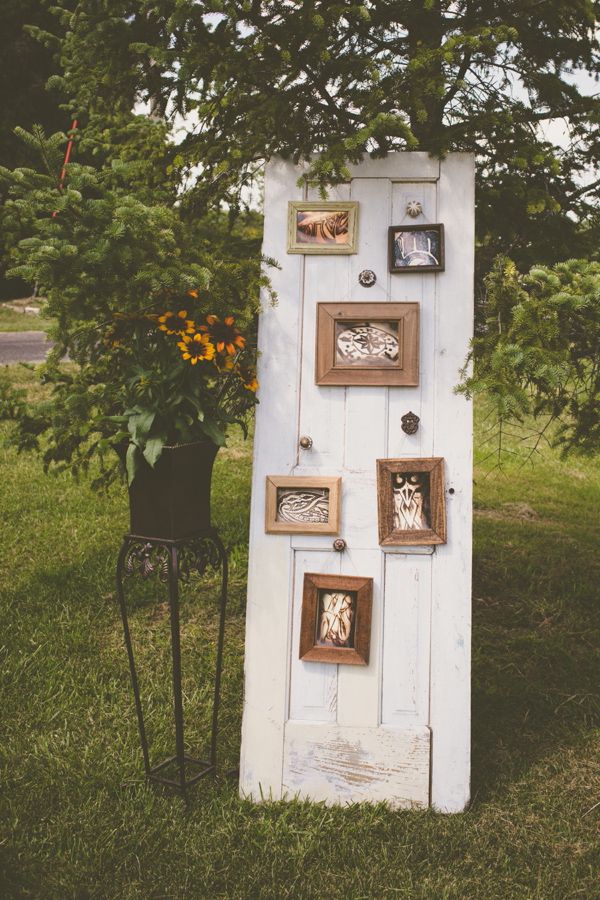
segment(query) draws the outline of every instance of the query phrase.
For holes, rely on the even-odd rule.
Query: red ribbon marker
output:
[[[58,183],[59,190],[62,190],[66,174],[66,170],[70,157],[71,151],[74,141],[74,133],[77,128],[78,121],[74,119],[71,125],[70,132],[71,136],[67,144],[65,155]],[[58,213],[57,211],[52,211],[52,218],[56,217]]]

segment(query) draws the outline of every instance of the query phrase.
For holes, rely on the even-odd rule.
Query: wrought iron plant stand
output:
[[[172,539],[148,537],[131,533],[125,534],[119,554],[116,569],[116,586],[128,658],[146,777],[151,781],[178,789],[186,800],[189,788],[205,775],[216,772],[218,718],[227,594],[228,564],[226,550],[216,530],[210,526],[188,537]],[[173,703],[175,728],[175,754],[151,766],[146,731],[125,600],[124,583],[126,579],[136,577],[147,579],[155,577],[168,586],[171,642]],[[185,752],[179,605],[179,582],[187,583],[193,573],[203,576],[209,566],[216,571],[220,569],[221,573],[218,637],[217,641],[209,756],[207,760],[194,758]]]

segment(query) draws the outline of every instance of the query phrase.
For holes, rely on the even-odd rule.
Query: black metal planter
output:
[[[227,593],[228,565],[226,550],[217,532],[210,524],[210,477],[217,448],[212,445],[188,445],[169,449],[177,452],[166,458],[161,469],[146,471],[138,483],[137,475],[130,490],[131,531],[124,536],[116,566],[116,590],[122,621],[146,777],[151,781],[178,789],[186,799],[188,789],[202,777],[216,771],[218,720]],[[175,730],[175,753],[151,766],[142,704],[126,607],[124,585],[127,578],[156,578],[168,586],[172,667],[173,706]],[[190,756],[185,750],[179,606],[179,583],[188,581],[193,573],[203,577],[209,567],[221,572],[218,634],[213,686],[210,746],[207,760]],[[154,525],[158,533],[149,533],[149,525]],[[156,505],[151,501],[154,490],[157,498]],[[133,524],[143,528],[134,531]]]

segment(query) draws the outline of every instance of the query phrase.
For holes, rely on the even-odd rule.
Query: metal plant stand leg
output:
[[[205,775],[215,771],[217,763],[217,738],[228,579],[228,564],[226,550],[217,532],[212,529],[184,540],[170,540],[149,538],[130,534],[125,535],[117,561],[116,578],[117,595],[122,621],[145,771],[148,780],[177,788],[186,799],[188,788]],[[125,601],[124,579],[133,575],[146,579],[155,576],[168,586],[172,664],[172,680],[175,733],[175,754],[151,767],[141,699]],[[203,576],[208,566],[221,572],[219,624],[216,654],[209,759],[201,760],[186,754],[185,749],[179,605],[179,581],[187,582],[193,572]],[[173,777],[168,776],[169,769],[174,769]]]

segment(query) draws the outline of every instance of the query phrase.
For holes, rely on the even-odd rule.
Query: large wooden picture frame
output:
[[[379,540],[380,545],[429,545],[446,543],[446,527],[444,473],[444,461],[441,457],[412,459],[377,459],[378,512]]]
[[[419,304],[415,302],[397,303],[326,303],[318,303],[316,338],[316,383],[320,385],[364,385],[379,386],[392,385],[417,386],[419,379]]]
[[[373,582],[372,578],[305,573],[304,577],[299,652],[300,659],[308,661],[357,665],[367,665],[369,660]]]
[[[388,242],[389,272],[398,274],[430,272],[442,272],[445,266],[444,249],[444,224],[421,224],[414,225],[391,226],[388,230]]]
[[[341,487],[341,477],[311,476],[270,476],[266,477],[266,506],[265,529],[267,533],[289,533],[337,534],[339,530]]]
[[[288,253],[325,255],[340,254],[353,254],[357,252],[357,243],[358,201],[288,201]]]

